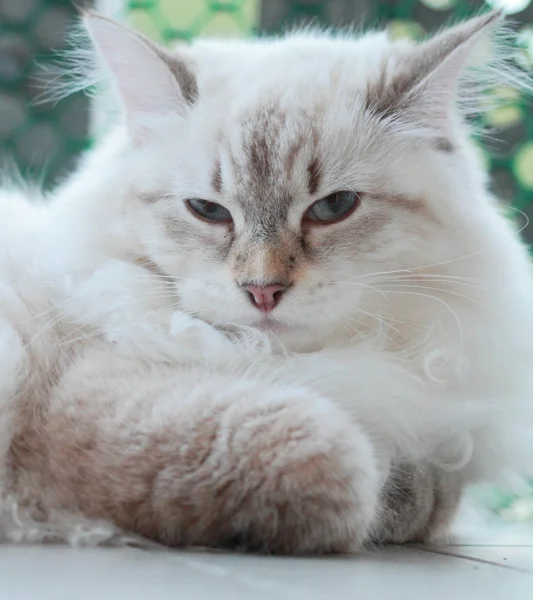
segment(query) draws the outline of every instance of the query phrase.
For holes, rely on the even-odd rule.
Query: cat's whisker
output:
[[[484,280],[477,278],[469,276],[455,275],[451,275],[444,273],[440,272],[432,273],[423,272],[421,273],[411,273],[405,276],[419,277],[423,278],[425,277],[430,278],[435,277],[453,280],[468,281],[484,283]],[[397,276],[404,276],[401,274]]]
[[[432,281],[435,280],[440,280],[455,283],[464,283],[478,285],[484,285],[487,283],[482,280],[470,277],[456,276],[452,276],[444,274],[432,273],[419,273],[415,274],[401,274],[386,276],[381,279],[401,279],[424,280]]]
[[[84,324],[79,324],[79,325],[68,332],[70,336],[77,333],[77,332],[85,330],[93,330],[95,326],[94,326],[89,323],[82,323]],[[94,313],[89,313],[85,316],[89,322],[91,318],[97,315]]]
[[[417,296],[430,299],[444,306],[447,311],[452,315],[457,325],[459,332],[461,345],[464,337],[462,324],[460,319],[457,314],[449,304],[442,299],[436,296],[430,294],[426,294],[419,292],[406,291],[390,290],[390,293],[401,295],[409,295]]]
[[[51,331],[54,327],[64,319],[66,315],[60,312],[45,323],[43,327],[36,332],[25,344],[26,346],[30,346],[36,342],[44,335]]]
[[[422,276],[418,277],[406,276],[396,276],[394,277],[384,277],[378,284],[390,282],[424,283],[431,285],[438,283],[468,287],[480,290],[487,290],[486,286],[480,285],[475,282],[467,281],[456,279],[450,279],[434,277],[426,277]],[[442,288],[434,288],[438,290]]]
[[[419,331],[423,329],[430,329],[431,325],[416,323],[400,319],[394,318],[388,315],[383,315],[386,322],[391,322],[396,323],[405,327],[407,327],[415,331]]]
[[[391,319],[386,315],[373,314],[356,305],[350,304],[346,304],[350,309],[363,314],[370,318],[370,322],[366,321],[359,321],[359,323],[371,329],[388,338],[395,345],[400,348],[401,346],[397,340],[395,340],[384,331],[384,327],[393,331],[403,338],[402,332],[394,326],[390,324],[390,321],[397,322],[400,324],[404,323],[396,319]],[[380,326],[379,330],[373,323],[374,321],[378,322]],[[406,323],[412,327],[412,324]]]
[[[181,310],[180,303],[177,302],[161,307],[149,309],[143,314],[152,316],[157,315],[161,315],[161,323],[165,322],[165,318],[168,322],[169,313],[173,313],[177,311]]]
[[[383,336],[387,339],[407,358],[404,352],[404,349],[400,342],[389,335],[384,331],[384,327],[388,327],[388,324],[377,317],[368,313],[364,312],[364,314],[371,316],[379,322],[382,327],[378,328],[366,322],[357,320],[356,322],[360,323],[366,327],[370,326],[371,330],[377,332],[378,336]],[[368,341],[364,335],[365,334],[360,335],[369,350],[370,348]],[[353,320],[353,317],[345,317],[346,319]],[[391,327],[393,330],[398,331],[393,328]]]
[[[514,211],[518,213],[525,218],[525,224],[519,229],[517,233],[519,234],[521,233],[529,226],[530,220],[529,216],[524,212],[518,208],[513,206],[508,206],[507,208]]]
[[[412,291],[408,289],[404,291],[394,289],[388,289],[387,293],[399,295],[412,295],[429,299],[443,306],[446,311],[450,313],[456,322],[460,337],[461,344],[463,340],[463,329],[461,321],[457,314],[447,302],[440,298],[431,294],[427,294],[420,292]],[[369,317],[373,317],[377,320],[383,321],[386,325],[389,319],[386,315],[378,318],[370,313],[366,313]],[[422,306],[417,308],[417,310],[431,310],[430,307],[424,307]],[[350,305],[351,308],[356,311],[361,309],[356,305]],[[401,335],[401,332],[391,326],[390,327]],[[409,286],[397,286],[403,288]],[[424,290],[423,286],[415,286],[420,287]],[[428,288],[431,290],[434,288]]]
[[[376,320],[383,326],[387,326],[401,336],[403,334],[398,329],[392,326],[387,324],[383,319],[378,316],[367,311],[359,307],[357,307],[357,311],[364,314],[368,316],[372,319]]]
[[[83,335],[76,337],[70,337],[62,340],[56,345],[60,348],[65,346],[69,346],[76,343],[86,341],[98,337],[102,337],[102,333],[97,330],[93,330],[95,331],[88,332]]]
[[[423,323],[418,323],[397,318],[390,315],[386,310],[400,310],[405,309],[405,305],[399,305],[391,304],[387,299],[387,304],[380,309],[385,311],[377,314],[381,320],[407,326],[415,330],[431,328],[431,326]],[[426,306],[417,307],[417,312],[423,311],[424,312],[432,312],[436,309]],[[351,310],[358,310],[358,305],[346,302],[345,305]]]
[[[466,300],[478,305],[479,306],[483,305],[480,301],[475,298],[444,288],[437,288],[433,286],[414,285],[410,284],[398,283],[386,283],[387,291],[391,293],[395,293],[395,291],[390,288],[400,288],[419,289],[423,289],[432,291],[441,292],[445,294],[452,295]]]
[[[481,250],[447,260],[421,265],[417,265],[412,267],[383,271],[373,272],[356,276],[351,279],[352,281],[365,278],[372,278],[385,275],[398,274],[415,274],[422,269],[430,268],[447,265],[480,255],[487,250]]]
[[[153,275],[153,279],[164,285],[169,285],[177,281],[181,281],[191,279],[187,277],[171,276],[172,275],[156,274],[158,275]],[[125,276],[123,280],[131,283],[142,282],[147,282],[147,277],[139,274],[130,274]],[[148,282],[151,283],[153,286],[153,282]]]
[[[373,314],[361,308],[360,306],[349,303],[344,304],[351,309],[363,314],[369,317],[373,321],[377,321],[383,326],[387,326],[401,336],[402,335],[401,331],[394,327],[388,324],[388,319],[386,315],[381,316],[377,314]],[[369,322],[367,325],[373,326]]]
[[[54,305],[43,311],[39,313],[37,313],[30,315],[29,319],[26,320],[25,323],[29,324],[33,321],[35,321],[41,319],[46,316],[53,313],[56,313],[56,311],[61,311],[61,302],[60,304]]]
[[[367,325],[366,323],[355,318],[350,316],[345,316],[342,321],[343,323],[348,324],[357,335],[357,338],[361,340],[365,345],[368,351],[371,352],[371,348],[369,344],[366,336],[364,330],[362,331],[351,323],[356,323],[366,327]],[[327,336],[325,340],[327,343]]]
[[[138,293],[136,290],[135,295],[136,300],[145,300],[143,301],[152,300],[154,301],[159,300],[166,300],[176,298],[177,294],[173,292],[163,293],[153,290],[150,294],[150,290],[146,290],[146,291]]]
[[[359,282],[347,281],[330,281],[329,284],[334,285],[348,285],[360,287],[364,289],[369,289],[378,293],[386,299],[386,293],[375,286]]]

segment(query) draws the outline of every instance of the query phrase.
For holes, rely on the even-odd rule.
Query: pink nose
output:
[[[248,293],[251,301],[259,310],[266,313],[272,311],[279,302],[286,289],[286,286],[279,284],[274,284],[265,286],[247,285],[243,286]]]

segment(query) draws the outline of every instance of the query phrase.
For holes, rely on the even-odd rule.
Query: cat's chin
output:
[[[327,342],[332,340],[326,339],[321,335],[318,335],[314,328],[301,325],[302,324],[288,322],[271,318],[265,318],[253,323],[252,326],[269,337],[276,347],[279,342],[285,350],[304,353],[319,351],[325,347]]]
[[[252,322],[252,327],[256,328],[264,332],[271,333],[279,334],[288,333],[293,331],[298,328],[295,326],[271,317],[265,317],[253,323]]]
[[[247,321],[249,322],[233,323],[227,325],[206,319],[204,319],[206,322],[220,330],[228,332],[238,332],[241,328],[250,329],[248,328],[256,329],[262,332],[262,333],[278,335],[288,333],[294,333],[303,329],[301,326],[270,317],[265,317],[260,319]]]

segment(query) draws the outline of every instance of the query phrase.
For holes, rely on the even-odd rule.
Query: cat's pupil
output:
[[[329,208],[332,212],[336,213],[340,212],[343,207],[344,204],[338,196],[337,197],[331,198],[327,200],[327,203]]]

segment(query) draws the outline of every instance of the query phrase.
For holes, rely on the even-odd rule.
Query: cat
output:
[[[494,12],[457,24],[419,43],[389,40],[385,32],[348,35],[306,31],[255,41],[199,41],[167,50],[123,26],[90,12],[82,20],[91,40],[93,62],[81,72],[83,85],[104,77],[118,98],[121,117],[66,181],[44,198],[5,186],[0,203],[0,540],[104,544],[153,542],[173,546],[202,546],[279,553],[354,552],[370,543],[438,540],[445,535],[469,483],[507,481],[531,468],[533,409],[533,286],[528,252],[493,198],[473,140],[469,116],[482,110],[484,93],[500,85],[529,86],[514,61],[501,15]]]

